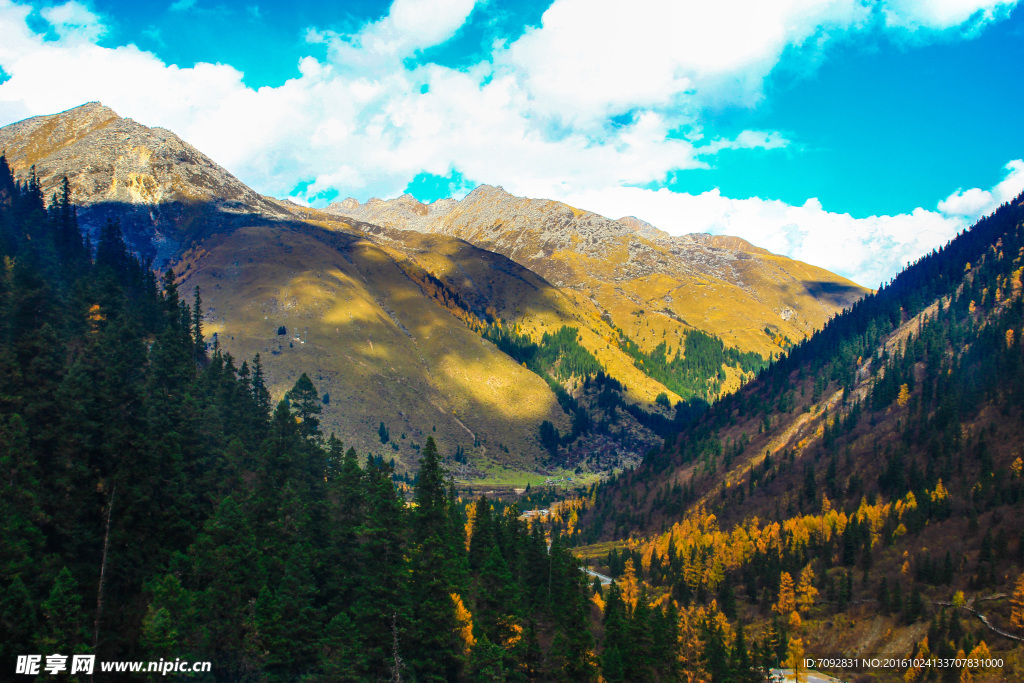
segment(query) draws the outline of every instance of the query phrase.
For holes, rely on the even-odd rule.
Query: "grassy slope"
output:
[[[240,360],[261,353],[275,398],[281,397],[303,371],[310,373],[320,392],[330,393],[330,404],[325,406],[324,425],[361,452],[373,451],[402,460],[416,456],[413,447],[432,435],[450,452],[457,446],[473,451],[484,458],[503,445],[510,450],[499,459],[520,468],[534,469],[540,452],[535,439],[536,425],[546,418],[566,428],[569,422],[542,380],[518,365],[426,297],[384,250],[355,234],[255,225],[206,242],[201,250],[186,255],[183,287],[201,286],[207,314],[207,335],[218,332],[223,346]],[[382,445],[376,437],[378,425],[383,419],[400,451]],[[288,335],[276,334],[281,325],[288,327]],[[294,340],[296,332],[306,343]]]

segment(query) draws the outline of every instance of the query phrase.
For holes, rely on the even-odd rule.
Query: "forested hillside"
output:
[[[774,642],[820,655],[880,653],[949,657],[996,652],[1008,658],[1005,672],[973,668],[890,672],[916,681],[931,676],[938,680],[1005,680],[1006,672],[1024,673],[1019,641],[998,632],[1024,636],[1024,564],[1022,442],[1024,435],[1024,301],[1021,278],[1024,261],[1024,202],[1020,196],[946,245],[910,266],[876,294],[865,298],[762,372],[758,379],[711,407],[701,419],[634,470],[591,491],[592,506],[578,523],[582,540],[629,539],[598,560],[618,576],[627,560],[642,580],[691,609],[719,610],[729,624],[745,623]],[[851,629],[841,639],[834,628]]]
[[[512,506],[493,516],[486,498],[468,506],[455,498],[433,439],[427,439],[409,504],[382,458],[365,458],[319,431],[322,397],[305,374],[281,403],[271,407],[259,357],[241,363],[203,342],[200,292],[186,304],[169,274],[158,284],[150,268],[128,252],[117,224],[107,224],[95,248],[82,237],[66,194],[45,207],[37,183],[17,184],[0,157],[0,242],[5,267],[0,282],[0,640],[4,677],[14,670],[14,656],[35,653],[94,653],[101,659],[210,660],[217,680],[489,680],[499,672],[507,679],[587,680],[595,673],[583,575],[557,534],[549,540],[538,523],[529,529]]]

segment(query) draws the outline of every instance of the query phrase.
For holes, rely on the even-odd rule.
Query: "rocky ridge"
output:
[[[481,185],[460,201],[448,199],[425,205],[408,194],[392,200],[371,199],[362,205],[352,198],[328,206],[324,212],[362,223],[367,230],[380,234],[402,230],[447,235],[502,254],[537,273],[559,288],[575,291],[606,312],[629,333],[643,333],[638,316],[653,310],[658,316],[655,332],[682,334],[692,326],[722,337],[729,344],[766,354],[778,350],[774,336],[750,334],[752,323],[795,341],[821,326],[828,318],[869,291],[828,271],[773,254],[736,237],[697,234],[673,236],[633,216],[614,220],[555,201],[515,197],[499,187]],[[659,334],[647,335],[650,344],[657,344]]]

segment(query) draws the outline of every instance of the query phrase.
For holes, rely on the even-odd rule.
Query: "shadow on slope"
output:
[[[247,204],[231,201],[208,202],[204,201],[184,201],[162,202],[152,204],[104,201],[77,208],[79,223],[85,232],[95,239],[103,225],[109,220],[117,221],[131,249],[160,268],[164,267],[190,245],[218,233],[229,233],[256,220],[282,224],[301,224],[282,208],[279,212],[254,211]]]
[[[862,297],[864,293],[862,289],[854,285],[825,281],[801,281],[802,285],[811,296],[840,308],[847,308]]]

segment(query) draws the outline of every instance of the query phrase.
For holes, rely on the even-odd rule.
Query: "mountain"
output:
[[[34,174],[44,196],[60,195],[65,174],[83,227],[96,236],[109,217],[118,220],[133,250],[172,267],[183,293],[200,287],[206,339],[243,361],[260,354],[272,396],[280,399],[306,371],[322,393],[324,427],[363,453],[383,451],[403,469],[413,469],[427,436],[435,437],[461,478],[518,482],[523,472],[588,476],[635,464],[683,419],[752,376],[768,353],[777,352],[866,291],[838,277],[732,239],[706,236],[670,237],[635,219],[613,221],[554,202],[513,198],[497,188],[481,187],[459,203],[449,199],[425,206],[408,197],[362,205],[353,200],[319,211],[261,196],[173,133],[122,118],[97,102],[54,115],[33,118],[0,129],[0,144],[12,169],[24,179]],[[443,217],[445,230],[427,230],[413,218]],[[532,257],[531,241],[542,238],[551,258]]]
[[[95,234],[108,217],[117,217],[132,246],[143,255],[155,258],[158,263],[177,255],[182,247],[225,225],[229,219],[244,214],[282,219],[289,214],[278,203],[254,192],[216,163],[166,129],[146,127],[128,118],[123,118],[99,102],[91,102],[59,114],[34,117],[0,128],[0,147],[14,172],[24,175],[34,168],[45,198],[59,192],[61,180],[66,174],[82,226]]]
[[[230,357],[203,344],[201,306],[184,303],[171,273],[159,287],[153,271],[128,249],[116,224],[105,224],[93,252],[63,196],[48,210],[36,182],[17,182],[0,156],[0,438],[0,668],[9,673],[38,675],[46,650],[46,673],[77,671],[111,681],[110,671],[189,672],[217,681],[475,681],[491,679],[597,681],[585,578],[565,543],[520,520],[515,508],[488,501],[464,502],[453,494],[434,439],[427,437],[414,486],[379,456],[366,459],[320,431],[321,397],[305,373],[275,407],[270,403],[259,364],[236,366]],[[676,642],[667,632],[660,642],[671,651]]]
[[[706,604],[713,595],[755,634],[781,628],[802,637],[809,656],[829,655],[841,644],[847,653],[909,654],[910,650],[951,658],[960,650],[1010,654],[1022,617],[1024,553],[1021,440],[1024,436],[1024,291],[1024,194],[946,245],[910,266],[879,292],[861,300],[733,395],[725,398],[632,472],[592,492],[595,505],[577,524],[585,540],[632,538],[623,545],[641,577],[685,603]],[[794,607],[778,608],[783,584],[803,578],[806,601],[792,627],[783,623]],[[600,559],[622,572],[619,550]],[[960,679],[963,664],[938,675]],[[846,629],[841,637],[832,631],[839,623]],[[998,674],[982,680],[1012,680]]]
[[[548,280],[584,304],[588,302],[605,313],[646,352],[666,338],[671,346],[692,329],[700,329],[743,351],[778,354],[786,345],[785,338],[795,342],[821,327],[833,315],[862,297],[868,290],[833,273],[771,253],[734,237],[699,234],[671,236],[631,216],[616,221],[559,202],[515,197],[500,188],[483,185],[460,201],[444,200],[424,206],[408,194],[390,201],[372,199],[363,205],[351,199],[328,206],[324,211],[379,226],[384,231],[402,229],[452,236],[506,256]]]

